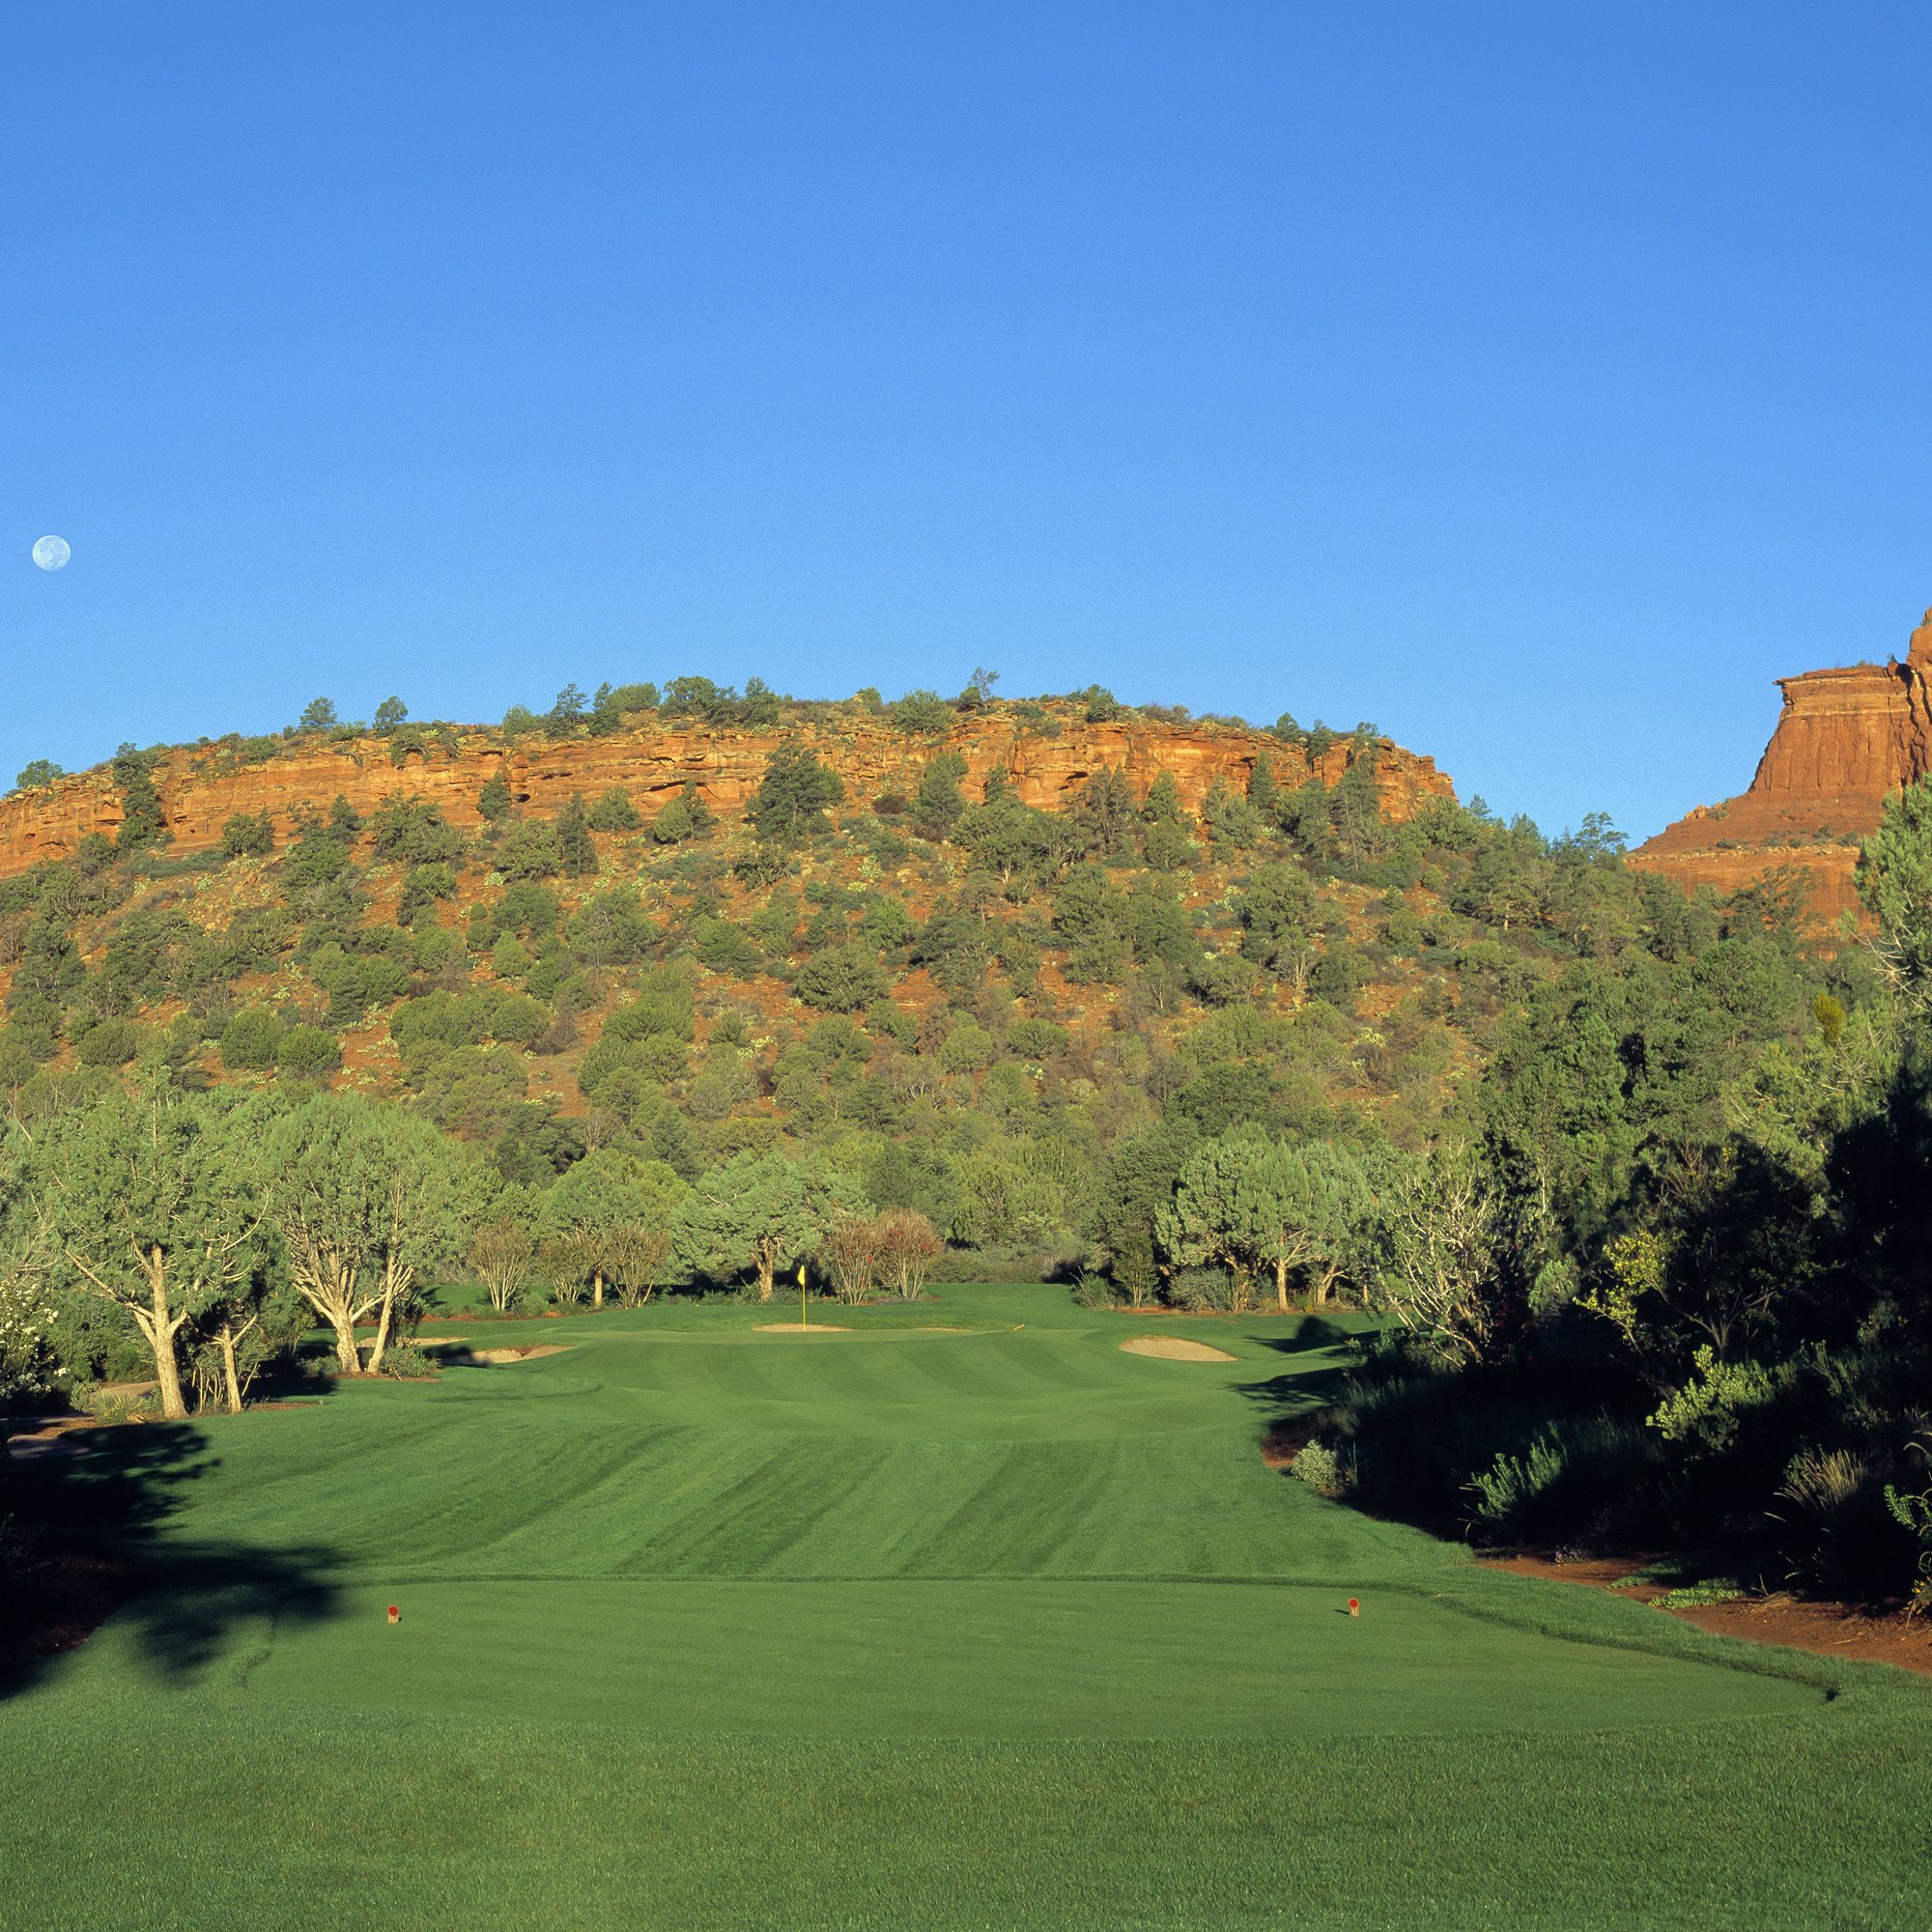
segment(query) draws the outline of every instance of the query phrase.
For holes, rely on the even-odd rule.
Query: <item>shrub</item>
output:
[[[1082,1272],[1073,1285],[1073,1299],[1078,1307],[1093,1310],[1109,1310],[1122,1305],[1121,1296],[1114,1285],[1106,1276],[1089,1269]]]
[[[141,1029],[127,1019],[110,1018],[101,1020],[79,1038],[76,1055],[82,1065],[93,1066],[121,1066],[132,1060],[139,1046]]]
[[[590,899],[569,924],[571,950],[584,962],[595,965],[631,964],[640,959],[658,935],[634,889],[615,889]]]
[[[949,837],[966,810],[966,801],[958,786],[967,770],[966,761],[955,753],[943,753],[925,766],[911,808],[916,829],[928,839],[939,840]]]
[[[276,1014],[260,1005],[242,1009],[232,1017],[219,1035],[218,1047],[224,1066],[231,1070],[263,1070],[274,1065],[283,1028]]]
[[[587,822],[592,830],[609,833],[636,831],[641,823],[628,791],[620,786],[613,786],[599,796],[587,813]]]
[[[971,1020],[965,1020],[950,1034],[940,1048],[939,1061],[942,1070],[949,1074],[963,1074],[980,1070],[990,1065],[997,1052],[997,1045],[991,1037]]]
[[[715,826],[716,818],[700,795],[695,781],[688,781],[679,796],[661,809],[650,827],[650,837],[655,842],[668,844],[704,838]]]
[[[1025,1060],[1038,1062],[1050,1059],[1067,1049],[1069,1036],[1065,1028],[1053,1022],[1036,1017],[1026,1017],[1014,1023],[1008,1032],[1008,1044],[1013,1052]]]
[[[557,815],[553,828],[556,839],[561,868],[568,876],[582,877],[593,874],[599,869],[599,861],[581,794],[572,793]]]
[[[1243,1296],[1238,1290],[1236,1278],[1227,1269],[1216,1266],[1180,1267],[1167,1280],[1166,1296],[1172,1305],[1190,1312],[1237,1312],[1252,1304],[1252,1291]]]
[[[457,889],[457,875],[447,864],[417,865],[405,877],[399,895],[396,918],[399,925],[412,926],[432,909],[437,901],[454,898]]]
[[[1332,1499],[1344,1498],[1350,1487],[1350,1480],[1345,1464],[1335,1450],[1313,1438],[1300,1449],[1290,1465],[1290,1473],[1320,1495]]]
[[[433,1377],[439,1373],[439,1364],[421,1349],[411,1343],[391,1344],[384,1352],[380,1374],[399,1379],[419,1379]]]
[[[411,799],[392,799],[370,816],[370,828],[376,856],[416,866],[443,864],[458,858],[464,849],[464,838],[457,828],[446,821],[437,807]]]
[[[855,1216],[838,1224],[826,1237],[819,1252],[819,1261],[831,1275],[836,1292],[841,1300],[852,1305],[868,1299],[877,1284],[882,1247],[878,1220]]]
[[[805,1003],[824,1010],[850,1013],[866,1007],[886,993],[889,982],[883,968],[868,950],[857,944],[845,943],[825,948],[808,957],[798,970],[794,988]]]
[[[269,855],[273,845],[272,822],[269,812],[265,810],[258,814],[235,814],[227,820],[223,828],[221,850],[224,858]]]
[[[514,808],[514,800],[505,770],[499,767],[484,783],[478,794],[478,811],[488,824],[497,824],[509,817]]]
[[[790,862],[782,848],[757,841],[732,861],[731,874],[753,891],[762,890],[775,884],[790,870]]]
[[[935,692],[928,689],[919,689],[904,695],[888,707],[888,715],[898,729],[912,735],[930,735],[943,733],[950,729],[953,719],[953,708]]]
[[[1553,1431],[1540,1433],[1522,1458],[1499,1452],[1489,1469],[1476,1475],[1470,1484],[1476,1519],[1484,1528],[1497,1535],[1524,1529],[1538,1500],[1562,1478],[1568,1458]]]
[[[274,1059],[279,1069],[298,1075],[318,1076],[334,1068],[340,1062],[340,1046],[335,1037],[321,1028],[303,1024],[293,1027],[282,1035],[276,1045]]]
[[[1470,1528],[1487,1541],[1574,1543],[1597,1540],[1605,1526],[1630,1506],[1632,1495],[1649,1487],[1660,1463],[1656,1436],[1635,1422],[1602,1414],[1554,1421],[1538,1430],[1519,1454],[1501,1450],[1466,1486],[1472,1509]]]
[[[1894,1486],[1888,1484],[1885,1491],[1887,1508],[1894,1520],[1914,1540],[1918,1548],[1917,1569],[1909,1608],[1915,1615],[1932,1611],[1932,1492],[1914,1495],[1902,1492]]]
[[[1806,1589],[1833,1598],[1865,1599],[1889,1595],[1912,1587],[1918,1552],[1916,1544],[1888,1506],[1885,1484],[1866,1457],[1846,1449],[1805,1449],[1790,1461],[1778,1495],[1780,1507],[1769,1512],[1778,1527],[1776,1543],[1790,1580]]]
[[[555,875],[564,866],[564,857],[555,829],[547,823],[526,822],[515,825],[504,837],[497,860],[497,867],[506,880],[532,880]]]
[[[933,1265],[945,1249],[926,1215],[912,1208],[894,1208],[879,1216],[875,1224],[879,1254],[879,1277],[903,1299],[920,1299]]]

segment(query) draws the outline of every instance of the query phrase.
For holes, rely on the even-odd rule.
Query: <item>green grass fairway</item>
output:
[[[1240,1737],[1293,1744],[1368,1728],[1392,1731],[1494,1730],[1505,1706],[1510,1726],[1588,1729],[1619,1724],[1667,1707],[1678,1721],[1800,1710],[1817,1699],[1808,1687],[1673,1660],[1594,1648],[1481,1620],[1404,1591],[1383,1591],[1367,1622],[1350,1618],[1335,1591],[1301,1585],[900,1580],[574,1583],[567,1600],[573,1640],[552,1652],[530,1642],[558,1609],[552,1582],[428,1583],[410,1587],[408,1623],[391,1631],[380,1590],[348,1593],[329,1621],[276,1637],[243,1680],[250,1694],[312,1702],[316,1685],[350,1680],[390,1708],[496,1714],[507,1708],[554,1720],[599,1722],[616,1708],[653,1733],[1022,1738]],[[1197,1641],[1177,1647],[1173,1634],[1206,1619]],[[1374,1682],[1378,1711],[1364,1714],[1364,1682]]]
[[[1895,1672],[1728,1644],[1618,1598],[1481,1571],[1460,1549],[1322,1502],[1259,1461],[1260,1426],[1332,1384],[1335,1330],[1288,1319],[1154,1325],[1077,1312],[1058,1290],[957,1288],[923,1307],[839,1314],[849,1334],[758,1334],[753,1309],[670,1306],[526,1324],[436,1324],[482,1343],[568,1342],[566,1352],[180,1429],[125,1431],[69,1476],[79,1508],[124,1465],[153,1510],[142,1539],[162,1583],[0,1705],[0,1924],[10,1927],[1426,1925],[1919,1926],[1932,1876],[1923,1768],[1932,1760],[1932,1688]],[[1148,1328],[1208,1335],[1234,1362],[1174,1362],[1122,1353],[1119,1342]]]

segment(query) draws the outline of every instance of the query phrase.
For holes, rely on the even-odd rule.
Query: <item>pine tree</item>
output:
[[[581,794],[572,793],[558,816],[555,827],[562,870],[567,876],[580,877],[595,874],[599,867],[599,862]]]
[[[125,852],[155,843],[165,843],[168,836],[160,797],[151,775],[152,756],[138,752],[130,743],[121,746],[109,767],[122,792],[124,815],[114,840],[118,850]]]
[[[1272,760],[1264,753],[1258,755],[1250,776],[1247,791],[1248,802],[1269,826],[1277,824],[1281,792],[1272,768]]]
[[[627,790],[619,785],[605,791],[590,809],[587,821],[592,830],[604,832],[624,832],[637,830],[641,822]]]
[[[478,810],[485,820],[493,824],[500,822],[511,814],[514,802],[505,772],[500,766],[483,785],[478,796]]]
[[[679,796],[662,809],[650,827],[650,836],[657,843],[669,844],[705,837],[715,825],[715,817],[699,793],[695,781],[688,781]]]
[[[784,743],[773,752],[749,814],[761,840],[777,846],[791,846],[825,829],[824,810],[843,800],[843,781],[804,746]]]

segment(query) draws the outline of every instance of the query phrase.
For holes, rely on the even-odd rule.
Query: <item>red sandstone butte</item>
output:
[[[713,810],[736,823],[756,790],[771,752],[781,742],[801,740],[842,777],[850,810],[889,788],[910,793],[928,760],[947,750],[962,756],[971,797],[995,766],[1004,769],[1022,803],[1061,810],[1102,765],[1122,769],[1136,794],[1144,796],[1159,773],[1171,775],[1184,806],[1197,811],[1216,779],[1241,792],[1260,756],[1267,756],[1281,784],[1294,786],[1314,775],[1332,786],[1348,764],[1347,743],[1340,740],[1317,760],[1263,731],[1207,722],[1178,725],[1141,719],[1093,724],[1065,720],[1054,733],[1024,726],[1007,707],[961,715],[944,737],[910,738],[881,718],[843,710],[767,731],[664,724],[611,736],[522,741],[513,748],[486,727],[463,727],[461,749],[392,762],[390,742],[375,737],[294,740],[270,759],[239,766],[213,746],[172,750],[155,775],[173,854],[191,854],[219,846],[227,820],[238,813],[270,812],[280,843],[293,834],[298,810],[323,810],[339,794],[363,814],[399,796],[433,803],[459,828],[481,824],[476,796],[500,767],[517,800],[543,814],[556,811],[575,791],[588,802],[613,786],[625,787],[646,822],[691,780]],[[0,877],[71,855],[90,832],[112,838],[123,817],[122,800],[105,767],[0,800]],[[1406,821],[1429,798],[1454,799],[1453,785],[1432,761],[1381,740],[1377,773],[1382,808],[1391,820]]]
[[[1806,672],[1778,680],[1784,704],[1748,791],[1717,807],[1699,807],[1630,854],[1630,863],[1674,879],[1688,891],[1706,884],[1725,895],[1784,865],[1812,874],[1809,912],[1822,923],[1857,906],[1853,876],[1861,839],[1876,828],[1887,797],[1932,771],[1932,610],[1923,622],[1911,636],[1907,659]]]

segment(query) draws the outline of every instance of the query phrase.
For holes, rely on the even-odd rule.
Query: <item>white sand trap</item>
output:
[[[758,1323],[757,1332],[850,1332],[848,1325],[817,1322],[808,1323],[794,1321]]]
[[[1139,1336],[1119,1344],[1123,1352],[1170,1360],[1229,1362],[1237,1359],[1234,1355],[1207,1345],[1173,1336]]]

